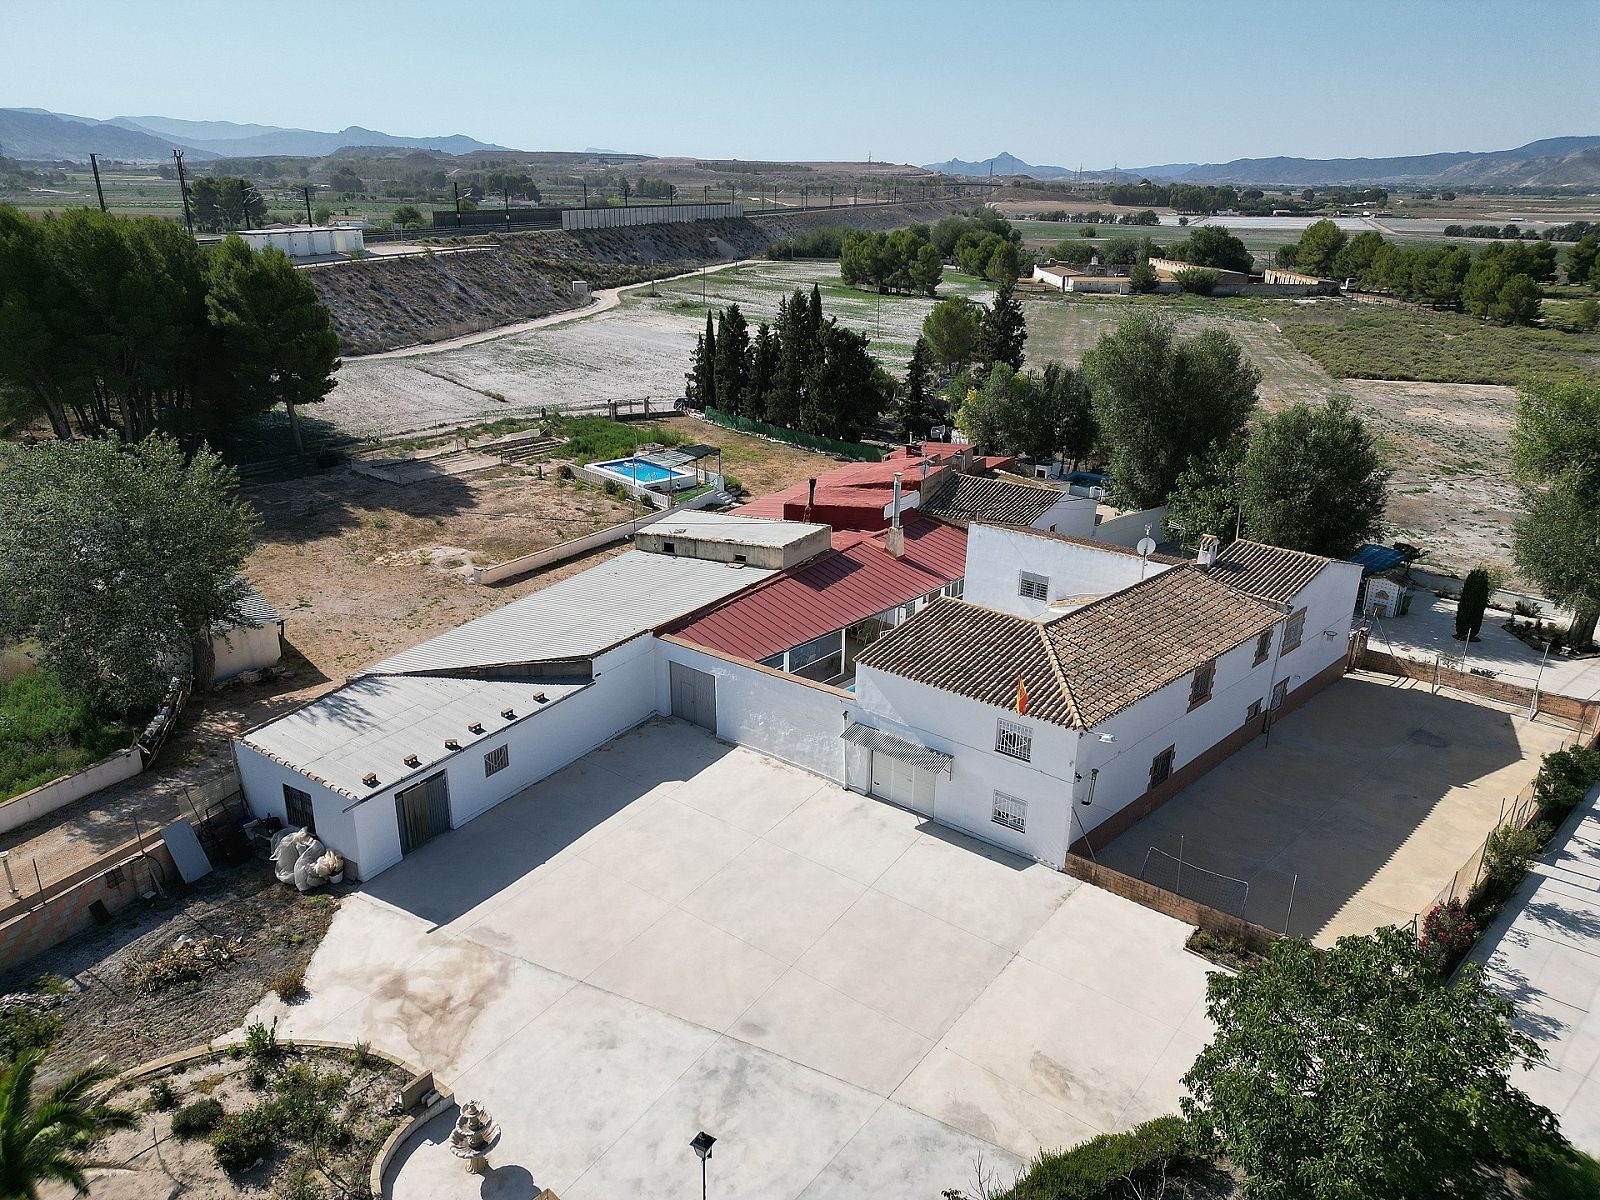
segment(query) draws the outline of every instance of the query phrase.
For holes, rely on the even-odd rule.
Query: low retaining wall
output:
[[[473,569],[467,577],[470,582],[483,585],[497,584],[582,555],[601,547],[631,538],[638,529],[683,511],[700,509],[712,503],[717,493],[709,492],[683,504],[646,515],[494,565]]]
[[[1581,730],[1592,729],[1600,720],[1600,701],[1578,699],[1452,669],[1433,662],[1418,661],[1375,650],[1368,644],[1359,653],[1356,664],[1364,669],[1403,678],[1409,678],[1470,693],[1569,722]]]
[[[1226,935],[1242,942],[1257,954],[1265,955],[1281,935],[1274,931],[1107,867],[1070,852],[1063,870],[1068,875],[1208,932]]]
[[[9,903],[0,913],[0,970],[10,968],[55,945],[92,924],[136,902],[160,885],[178,882],[181,878],[166,845],[157,834],[116,847],[91,865],[45,888],[42,892]]]
[[[143,768],[142,756],[136,747],[129,747],[73,774],[61,777],[0,804],[0,833],[8,832],[101,789],[139,774]]]

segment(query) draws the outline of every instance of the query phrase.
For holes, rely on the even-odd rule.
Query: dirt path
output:
[[[475,345],[500,338],[595,316],[617,307],[624,292],[653,285],[648,282],[594,291],[590,305],[454,338],[363,355],[346,355],[345,362],[369,362],[438,353]],[[752,264],[763,260],[741,259],[695,271],[671,276],[655,281],[655,285]]]

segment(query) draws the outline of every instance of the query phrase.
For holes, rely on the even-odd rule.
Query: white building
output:
[[[214,661],[214,681],[220,683],[246,672],[264,670],[277,664],[281,657],[285,621],[270,604],[251,588],[235,607],[233,617],[212,625],[211,644]]]
[[[255,250],[272,248],[280,250],[293,260],[305,260],[336,255],[358,254],[365,251],[363,227],[348,225],[325,226],[300,225],[296,226],[275,226],[264,229],[240,231],[239,235]]]

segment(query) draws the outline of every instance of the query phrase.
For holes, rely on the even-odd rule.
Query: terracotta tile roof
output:
[[[833,549],[717,606],[664,627],[661,631],[721,652],[758,661],[931,592],[964,577],[967,536],[963,529],[927,518],[914,518],[904,524],[906,554],[898,559],[887,553],[885,533],[835,532]]]
[[[1023,617],[948,598],[939,599],[867,649],[857,660],[858,667],[868,667],[913,680],[1003,709],[1014,711],[1019,675],[1027,684],[1030,716],[1069,727],[1079,726],[1076,709],[1042,624]]]
[[[1005,709],[1014,709],[1018,674],[1027,682],[1030,716],[1069,727],[1089,729],[1228,650],[1252,639],[1278,621],[1281,613],[1190,566],[1163,572],[1045,624],[950,599],[935,603],[868,649],[857,663]]]
[[[1061,491],[973,475],[950,475],[936,488],[932,496],[922,500],[920,511],[949,521],[964,522],[976,521],[1027,527],[1068,496]]]
[[[1047,625],[1048,636],[1077,702],[1084,729],[1093,726],[1221,654],[1258,636],[1281,618],[1281,611],[1241,594],[1193,566],[1167,571],[1093,602]]]
[[[1238,540],[1220,552],[1212,574],[1240,592],[1286,605],[1332,560],[1321,556],[1281,548],[1247,540]]]

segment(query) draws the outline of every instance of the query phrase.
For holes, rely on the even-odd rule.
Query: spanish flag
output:
[[[1029,699],[1025,681],[1020,674],[1017,681],[1016,698],[1016,710],[1019,715],[1026,715],[1028,707]]]

